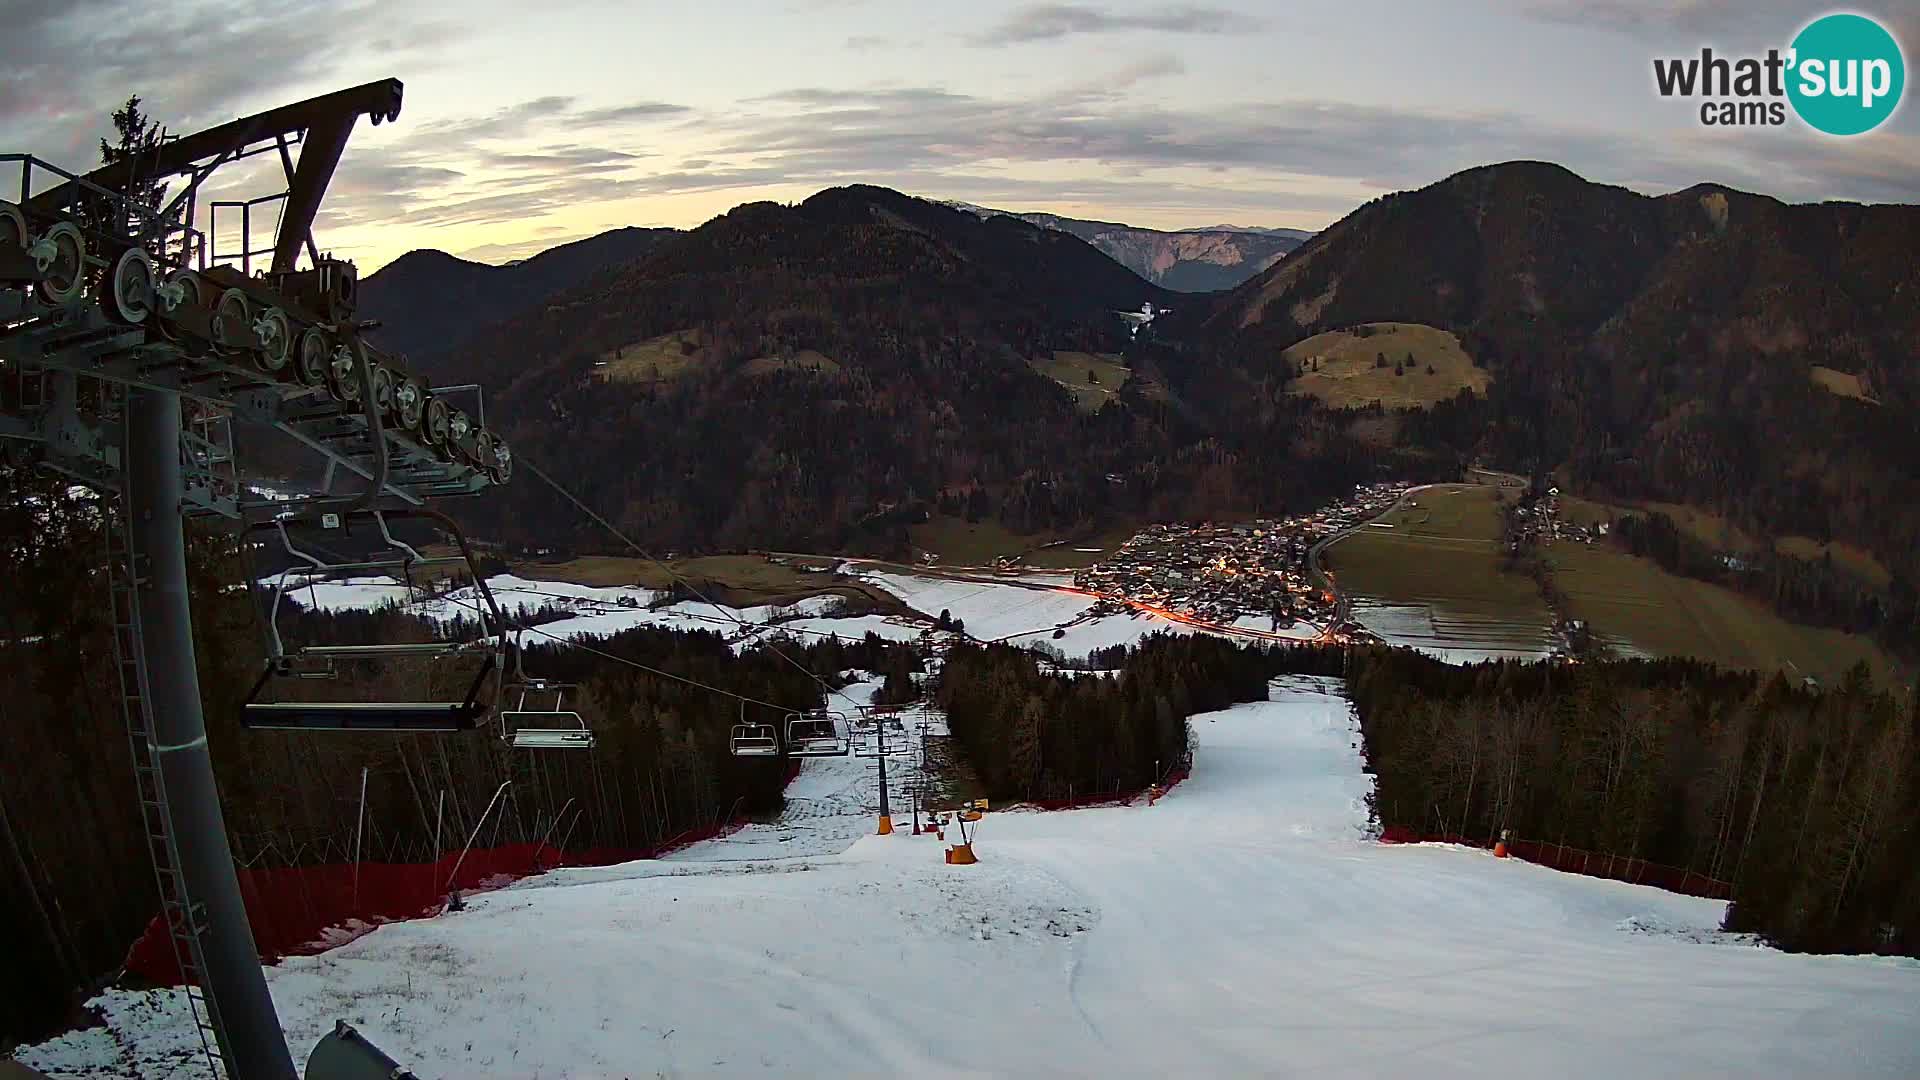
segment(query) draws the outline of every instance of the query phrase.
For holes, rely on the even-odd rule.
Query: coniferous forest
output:
[[[1189,716],[1265,697],[1268,679],[1280,674],[1339,674],[1341,651],[1317,646],[1257,650],[1212,637],[1153,635],[1134,647],[1103,650],[1102,661],[1115,666],[1112,671],[1050,673],[1034,651],[1003,644],[955,646],[945,661],[933,700],[946,711],[951,733],[993,798],[1004,800],[1067,800],[1138,792],[1185,766],[1190,754]]]
[[[338,735],[241,730],[237,717],[265,658],[261,622],[242,590],[231,537],[201,533],[192,542],[190,568],[196,644],[209,738],[237,862],[267,868],[351,862],[363,769],[367,775],[364,859],[379,862],[432,861],[439,798],[446,796],[441,852],[454,851],[483,823],[476,846],[538,841],[571,800],[569,848],[645,849],[737,817],[778,812],[787,775],[782,761],[731,757],[729,731],[740,720],[771,722],[823,703],[827,691],[807,673],[917,668],[909,650],[879,641],[794,643],[736,654],[719,634],[637,629],[597,643],[591,653],[528,638],[527,674],[580,686],[567,702],[595,730],[599,745],[592,754],[546,754],[533,771],[490,730],[452,736]],[[0,731],[0,926],[7,927],[8,977],[0,982],[0,1040],[47,1033],[68,1018],[71,1006],[114,974],[157,906],[115,686],[101,561],[85,555],[103,550],[95,499],[48,477],[0,469],[19,497],[0,499],[0,635]],[[344,668],[342,677],[291,692],[329,700],[453,700],[462,695],[473,672],[413,661],[373,671]],[[421,641],[476,632],[475,625],[436,625],[387,608],[375,612],[301,613],[280,623],[291,642]],[[481,821],[497,786],[511,777],[512,797]]]
[[[1356,653],[1348,684],[1377,781],[1373,810],[1381,824],[1415,833],[1490,842],[1505,828],[1520,838],[1664,864],[1733,883],[1728,929],[1754,932],[1785,948],[1920,955],[1920,700],[1875,689],[1862,668],[1824,692],[1685,660],[1625,661],[1570,665],[1498,663],[1460,669],[1404,650]]]

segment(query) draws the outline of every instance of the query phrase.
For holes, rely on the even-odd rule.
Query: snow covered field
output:
[[[1356,597],[1352,605],[1352,619],[1388,644],[1413,648],[1451,664],[1469,664],[1498,659],[1540,660],[1551,654],[1555,643],[1551,627],[1520,623],[1505,618],[1456,612],[1428,604],[1393,605]]]
[[[833,614],[839,598],[820,595],[781,609],[763,606],[739,609],[689,600],[650,610],[662,594],[639,587],[595,587],[526,579],[507,573],[487,579],[497,601],[508,611],[552,605],[572,609],[571,617],[540,625],[538,633],[563,638],[575,636],[606,637],[639,626],[722,632],[739,649],[781,633],[807,640],[828,635],[855,640],[870,632],[893,641],[915,641],[927,627],[915,619],[872,614],[844,616]],[[1002,582],[966,580],[864,569],[849,563],[844,569],[893,595],[931,621],[944,610],[963,623],[966,635],[979,641],[1045,642],[1076,659],[1117,643],[1131,645],[1154,633],[1208,632],[1149,612],[1089,616],[1097,598],[1065,589],[1071,575],[1031,575]],[[418,615],[440,619],[473,614],[479,600],[472,589],[458,590],[443,598],[409,603],[409,589],[389,578],[334,580],[288,589],[289,599],[322,610],[366,609],[399,602]],[[1320,629],[1303,623],[1282,630],[1279,636],[1312,639]],[[1268,633],[1272,620],[1246,616],[1233,626]]]
[[[716,632],[728,637],[737,649],[783,633],[806,640],[831,635],[857,640],[871,631],[888,640],[915,641],[926,627],[915,622],[879,615],[837,616],[833,613],[845,602],[837,596],[814,596],[783,607],[762,606],[735,608],[689,600],[650,610],[663,593],[641,587],[596,587],[528,579],[505,573],[488,578],[487,585],[508,615],[522,608],[561,607],[571,610],[570,617],[539,625],[536,636],[568,638],[578,635],[604,638],[640,626]],[[286,596],[302,605],[323,610],[369,609],[388,603],[404,604],[413,614],[444,620],[460,615],[473,617],[480,601],[474,588],[456,590],[441,598],[411,601],[408,587],[387,578],[331,580],[289,589]]]
[[[1194,718],[1199,745],[1194,773],[1157,806],[988,815],[978,838],[979,866],[947,867],[932,837],[874,836],[847,763],[801,773],[789,834],[715,841],[661,862],[555,873],[477,898],[465,912],[382,928],[325,956],[288,959],[269,978],[297,1054],[342,1016],[425,1077],[704,1075],[1238,1075],[1483,1077],[1920,1076],[1920,966],[1905,961],[1783,955],[1716,932],[1723,904],[1553,871],[1446,846],[1385,847],[1368,841],[1354,722],[1333,681],[1300,678],[1276,682],[1273,699]],[[22,1051],[21,1060],[58,1076],[169,1076],[163,1062],[189,1038],[176,994],[112,994],[101,1000],[109,1024]],[[849,821],[844,832],[799,840],[808,811]]]
[[[860,578],[891,593],[916,610],[935,618],[944,610],[963,623],[967,636],[983,641],[1006,641],[1017,644],[1043,640],[1072,657],[1084,657],[1095,649],[1118,644],[1133,644],[1153,632],[1192,633],[1194,628],[1147,612],[1087,618],[1097,598],[1082,593],[1031,588],[1018,584],[951,579],[862,570]],[[1045,580],[1050,587],[1061,585],[1058,576]],[[1064,631],[1060,639],[1052,636],[1056,629]]]

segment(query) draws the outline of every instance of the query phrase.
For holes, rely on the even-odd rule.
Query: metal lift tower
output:
[[[0,449],[13,461],[53,470],[100,493],[108,546],[116,667],[160,896],[197,1020],[232,1078],[282,1080],[296,1076],[266,985],[236,878],[207,744],[190,625],[184,549],[184,517],[217,515],[253,529],[364,516],[407,511],[422,515],[430,498],[474,494],[509,479],[512,459],[504,443],[391,357],[367,345],[356,317],[356,269],[317,250],[310,226],[351,131],[362,115],[376,124],[398,118],[403,84],[389,78],[162,142],[152,153],[79,175],[23,154],[0,155]],[[235,421],[280,431],[326,461],[324,490],[287,501],[260,499],[240,484],[231,431]],[[285,190],[243,202],[198,203],[202,185],[219,168],[262,153],[278,158]],[[355,723],[404,729],[422,718],[421,706],[356,705]],[[253,249],[253,211],[278,204],[279,220],[270,247]],[[241,243],[224,254],[215,239],[236,223]],[[472,726],[474,701],[445,711]],[[171,184],[160,203],[140,195],[158,182]],[[309,713],[307,727],[350,726]],[[17,189],[3,177],[17,167]]]

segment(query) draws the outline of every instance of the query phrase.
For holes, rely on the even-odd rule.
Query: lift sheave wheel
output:
[[[354,352],[348,345],[339,345],[334,349],[327,369],[326,384],[328,392],[335,400],[345,404],[357,403],[361,398],[361,384]]]
[[[154,303],[155,270],[151,257],[142,248],[130,248],[122,252],[106,275],[104,305],[109,313],[120,321],[133,326],[142,323],[152,314]]]
[[[254,324],[255,333],[261,340],[261,347],[257,357],[260,367],[270,373],[277,373],[285,367],[292,355],[294,346],[290,322],[284,312],[277,308],[269,308],[263,312]]]
[[[417,379],[409,377],[400,382],[394,392],[394,408],[396,419],[400,426],[411,432],[419,432],[425,404],[425,392]]]
[[[309,328],[301,336],[295,358],[294,377],[302,386],[319,387],[326,383],[328,370],[332,358],[333,346],[327,334],[318,328]]]
[[[9,203],[0,202],[0,252],[25,252],[28,247],[29,234],[25,217],[16,207]]]
[[[375,366],[370,369],[373,404],[380,414],[383,421],[390,423],[395,420],[394,399],[394,388],[395,380],[393,372],[385,366]]]
[[[163,337],[176,342],[190,340],[191,336],[177,322],[185,311],[201,309],[204,305],[205,287],[200,278],[190,270],[177,269],[167,273],[155,292],[155,307],[159,317],[155,323]]]
[[[450,428],[452,410],[442,398],[430,397],[426,405],[421,434],[432,447],[444,450],[447,446]]]
[[[214,307],[213,338],[220,351],[228,355],[237,355],[244,347],[236,342],[243,340],[243,332],[251,326],[252,321],[249,301],[244,293],[237,289],[226,289],[219,297]]]
[[[79,229],[70,222],[62,221],[56,223],[34,242],[30,251],[42,276],[37,287],[42,300],[55,305],[67,305],[84,295],[86,274],[86,243]]]

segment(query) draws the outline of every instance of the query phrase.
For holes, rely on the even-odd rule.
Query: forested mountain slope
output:
[[[858,530],[885,529],[891,515],[988,490],[1005,520],[1027,526],[1083,519],[1122,494],[1108,481],[1172,445],[1164,425],[1123,408],[1082,415],[1066,389],[1035,371],[1031,362],[1058,349],[1116,353],[1128,343],[1126,325],[1116,313],[1171,297],[1073,236],[1003,217],[990,220],[876,187],[827,190],[798,205],[746,204],[610,274],[502,325],[461,358],[464,376],[488,385],[500,425],[518,448],[638,534],[666,547],[749,547],[840,543]],[[525,477],[476,513],[486,536],[531,544],[605,543],[591,526]],[[1144,378],[1117,397],[1126,401],[1152,390]]]
[[[641,256],[680,233],[676,229],[621,228],[550,249],[523,261],[497,266],[468,261],[438,250],[422,249],[405,254],[361,282],[360,316],[382,323],[370,336],[380,346],[409,356],[418,368],[438,380],[460,374],[458,359],[447,355],[465,340],[532,307],[556,291],[577,286],[598,273]]]
[[[1909,585],[1920,576],[1920,218],[1920,207],[1841,204],[1795,205],[1707,184],[1657,198],[1588,182],[1556,165],[1519,162],[1470,170],[1415,192],[1398,193],[1367,204],[1228,296],[1186,334],[1207,342],[1213,375],[1246,383],[1269,378],[1282,348],[1323,330],[1391,319],[1451,329],[1494,379],[1487,397],[1424,417],[1405,436],[1527,470],[1556,470],[1578,490],[1712,507],[1756,534],[1839,538],[1871,550]]]

